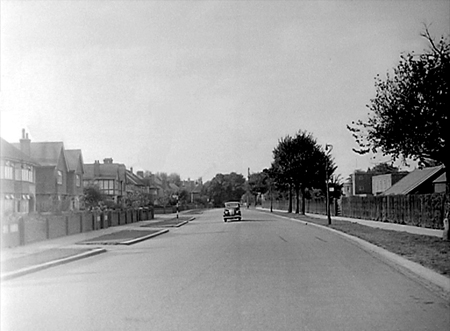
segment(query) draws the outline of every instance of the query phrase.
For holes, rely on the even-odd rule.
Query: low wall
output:
[[[117,226],[155,218],[153,210],[149,208],[144,209],[121,211],[91,212],[79,212],[58,214],[44,213],[15,214],[2,217],[1,222],[2,231],[1,240],[1,247],[13,247],[65,236],[107,228],[111,226]]]

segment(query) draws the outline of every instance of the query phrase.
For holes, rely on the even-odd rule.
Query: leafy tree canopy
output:
[[[386,79],[381,79],[378,75],[375,79],[376,96],[371,101],[369,105],[369,119],[365,122],[360,120],[347,127],[354,137],[359,147],[355,152],[362,154],[381,151],[385,155],[390,155],[394,160],[400,158],[404,160],[411,159],[419,161],[422,165],[439,164],[445,164],[448,172],[450,158],[449,139],[450,133],[449,108],[450,46],[448,40],[443,37],[436,43],[430,35],[426,27],[425,32],[421,34],[429,42],[429,48],[421,54],[410,53],[401,55],[400,62],[391,75],[387,74]]]
[[[245,185],[246,181],[243,175],[233,172],[229,174],[218,174],[209,182],[205,183],[205,187],[209,198],[213,203],[214,207],[222,207],[224,202],[229,201],[240,201],[241,197],[245,192]]]

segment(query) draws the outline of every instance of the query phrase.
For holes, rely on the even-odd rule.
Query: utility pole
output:
[[[327,153],[325,168],[326,182],[326,208],[328,223],[328,225],[331,225],[330,200],[329,187],[328,168],[328,156],[331,152],[333,148],[333,146],[329,144],[326,144],[325,146],[325,150]],[[329,148],[329,152],[328,154],[328,150]]]
[[[250,191],[249,186],[250,170],[249,166],[248,168],[248,172],[247,183],[247,208],[249,208],[249,195]]]

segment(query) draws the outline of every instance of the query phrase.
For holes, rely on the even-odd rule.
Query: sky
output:
[[[390,159],[379,155],[360,156],[351,150],[357,146],[346,126],[353,121],[367,119],[369,100],[375,96],[375,75],[383,77],[397,65],[403,52],[423,52],[429,44],[421,35],[426,24],[435,39],[450,35],[450,0],[357,1],[46,1],[1,1],[0,82],[1,136],[10,143],[18,142],[24,127],[32,142],[62,141],[66,149],[81,149],[85,164],[110,157],[136,171],[177,173],[183,178],[211,180],[216,174],[258,172],[270,167],[273,157],[272,152],[282,137],[295,135],[299,130],[310,132],[320,145],[331,144],[338,174],[344,179],[356,169],[365,169]]]

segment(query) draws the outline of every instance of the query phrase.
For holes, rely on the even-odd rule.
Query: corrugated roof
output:
[[[383,191],[382,195],[406,194],[410,193],[420,185],[430,178],[443,169],[443,166],[439,166],[435,167],[431,167],[422,169],[417,169],[411,172],[406,176],[399,181],[384,192]]]
[[[446,172],[443,173],[437,178],[433,181],[434,184],[439,183],[446,183]]]
[[[36,164],[38,163],[34,161],[28,156],[22,152],[21,153],[20,146],[18,150],[18,148],[12,144],[0,137],[1,141],[1,157],[6,159],[18,161],[21,161],[32,164]]]

